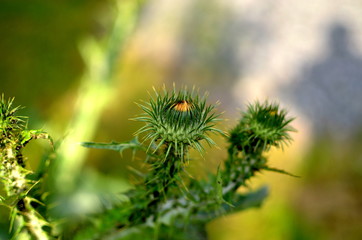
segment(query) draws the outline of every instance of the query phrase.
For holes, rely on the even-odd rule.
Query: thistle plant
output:
[[[155,91],[155,97],[138,106],[145,112],[134,119],[146,123],[143,127],[137,131],[133,140],[125,143],[98,143],[86,142],[82,145],[86,147],[116,150],[122,153],[126,148],[135,151],[142,151],[146,153],[145,163],[149,166],[147,173],[143,174],[136,171],[139,181],[132,190],[125,194],[129,201],[118,206],[118,217],[114,218],[114,210],[109,211],[98,217],[109,224],[103,224],[97,228],[98,234],[104,233],[107,239],[207,239],[205,227],[208,222],[220,216],[239,211],[251,207],[259,206],[267,195],[267,188],[264,187],[254,192],[243,194],[237,193],[238,187],[246,186],[251,178],[259,171],[266,170],[289,174],[284,171],[270,167],[264,154],[272,147],[282,147],[291,141],[290,132],[295,130],[289,125],[293,119],[287,117],[286,111],[279,108],[278,104],[266,102],[250,104],[247,111],[243,113],[236,127],[226,133],[216,128],[215,124],[219,119],[219,115],[215,111],[215,105],[206,105],[206,97],[200,97],[194,89],[190,91],[184,88],[179,91],[174,90],[169,92],[164,88],[160,91]],[[189,160],[188,151],[193,148],[203,154],[203,142],[214,146],[210,133],[222,135],[229,141],[228,157],[218,169],[206,179],[197,180],[184,173]],[[84,239],[87,232],[92,230],[79,231],[77,239]],[[122,226],[115,229],[115,225]]]
[[[178,91],[174,89],[169,93],[164,87],[161,91],[155,91],[155,96],[139,105],[143,113],[133,119],[144,123],[131,141],[120,143],[101,143],[85,142],[81,144],[89,148],[110,149],[121,153],[127,149],[143,152],[144,162],[147,168],[142,171],[132,170],[136,177],[133,187],[117,194],[119,201],[115,201],[106,208],[86,217],[80,222],[72,221],[72,229],[66,229],[50,219],[47,210],[51,207],[42,201],[46,195],[53,194],[40,185],[44,182],[48,163],[44,161],[40,170],[33,172],[26,167],[26,159],[21,152],[30,140],[41,138],[51,140],[48,134],[41,130],[28,130],[25,117],[15,115],[21,107],[12,107],[13,99],[6,100],[2,95],[0,101],[0,148],[0,174],[3,192],[0,198],[0,203],[10,209],[12,226],[11,231],[12,239],[72,239],[79,240],[102,239],[207,239],[206,224],[215,218],[240,211],[247,208],[260,206],[267,195],[267,187],[243,194],[238,193],[238,188],[247,186],[252,177],[261,171],[272,171],[292,175],[282,170],[270,167],[265,153],[273,147],[281,148],[292,140],[289,133],[294,130],[290,125],[293,119],[288,117],[286,111],[279,108],[278,104],[269,102],[249,104],[247,110],[243,112],[237,125],[226,133],[217,128],[216,124],[220,119],[214,105],[207,104],[205,95],[200,98],[197,91],[184,88]],[[229,144],[227,149],[228,157],[206,179],[197,179],[186,174],[188,163],[197,160],[189,155],[190,148],[203,155],[205,144],[214,145],[212,135],[222,135]],[[70,220],[65,217],[62,222]]]
[[[31,170],[26,168],[26,159],[21,152],[30,140],[41,138],[51,140],[48,134],[40,130],[27,130],[25,117],[15,115],[21,107],[12,107],[13,99],[6,100],[3,94],[0,99],[0,180],[3,186],[3,192],[0,196],[0,204],[9,208],[11,213],[11,226],[15,226],[11,229],[13,238],[20,239],[37,239],[41,240],[50,239],[50,235],[45,229],[51,227],[47,221],[34,206],[41,204],[39,200],[35,196],[35,190],[40,181]]]

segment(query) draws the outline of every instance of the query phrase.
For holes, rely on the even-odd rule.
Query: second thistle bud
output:
[[[272,146],[279,147],[292,140],[288,132],[295,131],[289,124],[294,118],[288,118],[286,110],[280,110],[278,104],[266,102],[262,103],[256,102],[255,104],[251,104],[243,115],[238,125],[231,131],[230,142],[239,150],[245,151],[246,153],[266,151]]]
[[[177,154],[183,156],[189,146],[201,152],[203,148],[199,141],[204,140],[210,144],[214,144],[213,140],[207,135],[211,132],[218,133],[223,133],[214,127],[216,121],[218,116],[213,112],[215,105],[207,105],[205,96],[200,98],[194,90],[190,91],[183,89],[177,92],[175,89],[170,93],[164,89],[162,95],[156,91],[156,97],[149,100],[151,101],[139,106],[145,111],[142,115],[136,118],[136,120],[145,122],[147,124],[139,130],[136,134],[147,132],[145,139],[151,141],[150,146],[154,145],[154,152],[163,146],[165,146],[166,157],[172,151]]]

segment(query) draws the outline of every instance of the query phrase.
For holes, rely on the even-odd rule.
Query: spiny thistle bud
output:
[[[250,104],[247,110],[237,126],[231,131],[230,142],[239,150],[248,153],[266,151],[272,146],[279,147],[292,140],[288,133],[291,131],[295,131],[289,124],[294,118],[286,118],[286,110],[279,110],[278,104],[266,102],[262,104],[258,102],[254,104]]]
[[[134,120],[146,122],[146,125],[137,131],[136,135],[146,132],[145,140],[151,140],[150,147],[155,146],[153,151],[157,151],[161,146],[165,146],[166,158],[171,151],[183,157],[188,147],[194,148],[202,153],[203,148],[199,141],[204,140],[211,145],[215,144],[213,140],[207,134],[211,132],[218,133],[222,133],[221,130],[214,128],[218,115],[213,112],[215,105],[206,105],[206,100],[205,96],[200,98],[195,92],[195,90],[189,91],[185,88],[177,92],[175,89],[169,94],[164,87],[162,95],[155,90],[156,97],[140,106],[145,112]]]
[[[24,122],[23,117],[19,116],[16,116],[15,113],[21,108],[20,106],[13,108],[12,105],[14,98],[10,99],[6,101],[3,94],[2,93],[0,100],[0,133],[1,135],[5,135],[9,134],[14,131],[21,129],[24,127]]]

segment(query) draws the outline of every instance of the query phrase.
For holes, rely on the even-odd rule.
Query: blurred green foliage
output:
[[[96,20],[100,10],[106,6],[107,2],[91,1],[51,1],[37,0],[30,3],[26,1],[16,1],[6,0],[1,2],[0,15],[0,27],[1,31],[0,50],[2,57],[0,68],[1,89],[10,95],[17,96],[17,100],[21,102],[27,102],[41,111],[40,113],[32,112],[34,114],[40,114],[42,120],[48,114],[47,110],[58,97],[70,88],[76,85],[77,79],[83,70],[84,64],[78,50],[78,44],[81,37],[96,31],[97,24]]]

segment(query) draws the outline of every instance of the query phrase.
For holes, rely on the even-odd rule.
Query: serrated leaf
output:
[[[122,154],[123,151],[127,149],[131,149],[138,150],[143,148],[143,147],[140,142],[139,142],[137,137],[128,142],[122,143],[118,143],[114,142],[110,143],[104,143],[86,142],[82,142],[81,144],[83,147],[99,149],[104,149],[113,150],[118,152]]]

